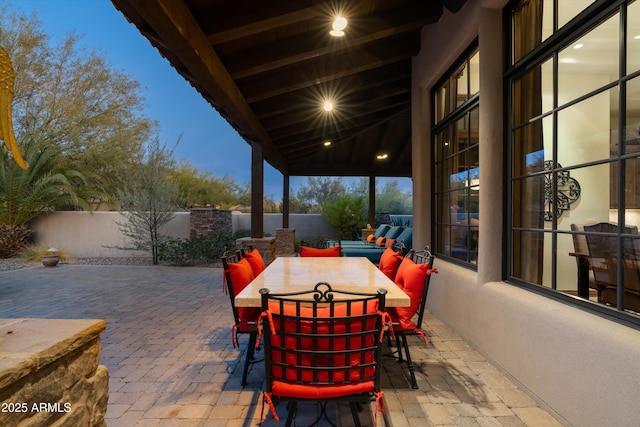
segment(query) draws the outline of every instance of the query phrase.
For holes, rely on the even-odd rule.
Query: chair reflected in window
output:
[[[245,334],[249,335],[249,340],[244,363],[241,384],[244,387],[247,383],[248,370],[251,363],[258,362],[254,360],[254,355],[257,342],[258,332],[257,324],[261,311],[259,307],[236,307],[235,302],[235,298],[254,278],[254,274],[252,266],[247,259],[243,257],[241,250],[222,257],[222,261],[224,270],[224,279],[228,293],[230,298],[234,321],[232,328],[232,343],[234,348],[239,347],[239,342],[238,338],[239,334]]]
[[[640,263],[638,259],[638,238],[618,238],[619,227],[615,224],[604,222],[591,225],[584,225],[589,255],[590,266],[594,276],[594,284],[598,293],[598,302],[610,305],[614,307],[618,307],[618,293],[619,273],[622,272],[622,281],[624,292],[621,296],[623,301],[622,308],[640,313]],[[624,227],[622,233],[630,235],[638,235],[638,227]],[[619,263],[620,255],[623,262]]]
[[[350,293],[331,288],[328,283],[318,283],[314,289],[292,294],[272,294],[266,289],[261,290],[263,312],[261,322],[263,330],[265,353],[266,387],[263,398],[268,405],[274,418],[278,419],[276,405],[281,401],[289,402],[286,426],[291,426],[300,401],[321,402],[322,410],[313,425],[327,425],[320,420],[325,416],[327,422],[332,423],[326,412],[326,404],[331,401],[341,401],[349,403],[355,426],[360,426],[358,411],[360,403],[375,402],[374,418],[377,418],[378,406],[382,409],[386,425],[390,425],[384,406],[383,394],[380,389],[382,347],[385,319],[384,308],[386,291],[382,290],[375,294]]]

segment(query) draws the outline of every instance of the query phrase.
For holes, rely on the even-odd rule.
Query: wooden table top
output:
[[[373,293],[382,288],[387,290],[385,305],[389,307],[410,305],[410,298],[372,263],[366,258],[362,257],[278,257],[242,291],[235,297],[235,304],[239,307],[261,307],[261,298],[259,292],[260,288],[267,288],[273,293],[301,291],[311,289],[319,282],[327,282],[335,289],[358,292]]]

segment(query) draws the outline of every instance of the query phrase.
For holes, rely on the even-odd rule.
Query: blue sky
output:
[[[250,184],[250,147],[202,96],[184,80],[140,33],[134,25],[130,24],[109,0],[14,0],[12,4],[17,11],[28,14],[34,12],[42,23],[43,29],[57,44],[72,32],[80,36],[80,45],[99,52],[117,69],[125,72],[143,85],[147,108],[146,115],[160,123],[160,141],[172,148],[176,141],[181,138],[175,152],[176,159],[185,159],[200,170],[209,172],[218,178],[228,173],[240,184]],[[265,162],[265,195],[282,200],[282,174]],[[302,183],[306,183],[307,178],[291,176],[291,186],[295,188]],[[410,191],[409,180],[404,179],[399,182]]]

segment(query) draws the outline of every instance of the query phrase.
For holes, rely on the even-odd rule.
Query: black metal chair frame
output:
[[[421,301],[416,314],[418,316],[415,330],[400,331],[394,323],[394,331],[396,343],[396,351],[390,355],[397,358],[398,362],[402,363],[406,362],[410,377],[409,379],[412,389],[419,389],[417,382],[414,365],[412,361],[408,343],[407,336],[426,334],[422,329],[422,326],[428,293],[431,274],[426,275],[421,298]],[[428,269],[432,270],[435,258],[428,247],[421,251],[410,251],[406,256],[411,258],[417,264],[428,264]],[[426,340],[426,335],[422,337]],[[403,350],[405,354],[403,357]]]
[[[298,401],[317,401],[322,403],[322,410],[313,425],[318,424],[323,416],[329,424],[334,425],[325,412],[327,402],[344,401],[349,403],[355,426],[361,426],[358,414],[362,403],[375,401],[381,404],[386,425],[391,426],[379,387],[381,375],[382,338],[386,324],[384,310],[386,290],[380,289],[377,294],[356,293],[332,289],[328,283],[320,282],[313,289],[294,293],[271,294],[268,289],[261,289],[263,314],[261,324],[264,336],[266,383],[265,399],[275,417],[275,405],[281,401],[289,402],[286,426],[292,425]],[[274,381],[281,384],[306,387],[312,389],[373,381],[373,392],[367,392],[329,397],[274,395],[273,390]],[[378,303],[378,311],[372,313],[364,308],[375,299]],[[274,304],[277,304],[278,310],[272,314]]]
[[[241,384],[244,387],[247,383],[248,370],[250,365],[254,363],[258,363],[263,361],[263,359],[258,360],[254,359],[258,335],[258,324],[247,323],[251,328],[250,332],[239,331],[237,328],[233,328],[232,334],[235,334],[235,342],[238,342],[238,334],[249,334],[249,340],[244,363]],[[238,263],[243,256],[243,250],[239,250],[232,253],[226,252],[222,258],[221,258],[224,270],[226,280],[227,292],[230,298],[235,324],[236,325],[240,325],[240,319],[237,308],[235,304],[235,296],[233,293],[233,287],[231,278],[229,272],[229,263]]]

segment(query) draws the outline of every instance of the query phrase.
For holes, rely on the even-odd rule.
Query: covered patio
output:
[[[222,270],[218,268],[139,266],[97,266],[62,264],[56,268],[37,267],[0,272],[3,294],[0,300],[0,312],[4,318],[94,318],[106,320],[107,328],[103,334],[101,363],[109,369],[109,400],[105,423],[110,427],[153,426],[257,426],[261,416],[261,391],[264,385],[264,368],[259,362],[253,365],[245,389],[240,386],[241,368],[246,340],[239,351],[231,346],[232,315],[227,296],[222,294]],[[425,348],[417,336],[412,341],[420,390],[411,389],[396,361],[386,357],[383,375],[383,389],[394,426],[547,426],[562,425],[457,334],[428,313],[425,326],[431,344]],[[348,408],[334,408],[330,414],[339,427],[353,424]],[[306,425],[314,419],[316,407],[304,407],[296,422]],[[367,408],[360,414],[363,425],[373,425],[372,411]],[[271,419],[267,409],[263,426],[283,425]],[[285,413],[284,404],[278,408]]]

